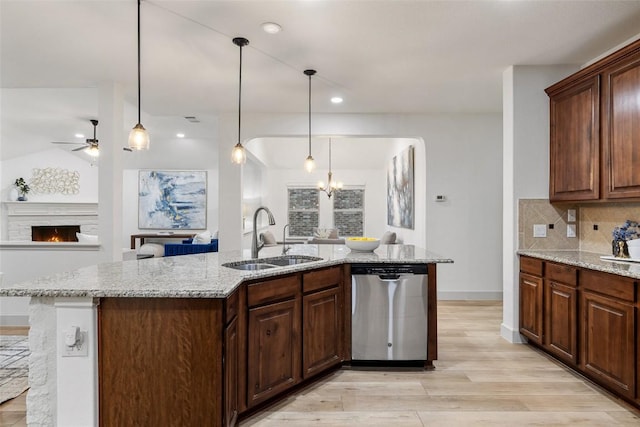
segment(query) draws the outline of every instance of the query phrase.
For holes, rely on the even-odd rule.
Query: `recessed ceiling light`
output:
[[[177,132],[176,137],[180,138],[184,138],[185,136],[185,134],[183,133],[178,133]]]
[[[334,104],[339,104],[343,102],[343,98],[338,96],[336,96],[331,98],[331,102]]]
[[[262,24],[262,27],[264,31],[270,34],[276,34],[282,31],[282,27],[278,24],[273,22],[266,22]]]
[[[84,138],[85,136],[85,135],[80,133],[76,133],[74,136],[77,138]]]

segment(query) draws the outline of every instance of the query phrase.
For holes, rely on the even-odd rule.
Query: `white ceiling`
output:
[[[144,0],[142,4],[142,107],[146,116],[173,124],[165,126],[170,134],[187,114],[204,118],[200,133],[206,135],[217,113],[237,111],[238,49],[230,40],[239,35],[251,40],[243,59],[243,112],[307,112],[308,81],[302,70],[310,67],[319,70],[312,82],[313,112],[360,113],[501,112],[502,71],[510,65],[582,64],[640,32],[640,1],[514,1],[292,0],[286,1]],[[24,153],[32,143],[68,139],[83,126],[91,133],[89,119],[97,115],[96,86],[104,80],[122,83],[127,102],[136,106],[136,0],[88,0],[64,1],[0,0],[0,80],[2,88],[2,159]],[[268,20],[279,23],[284,30],[275,36],[264,33],[260,24]],[[329,97],[340,94],[345,100],[341,105],[331,105]],[[135,110],[129,106],[124,116],[135,115]],[[19,143],[20,149],[10,149],[5,145]]]

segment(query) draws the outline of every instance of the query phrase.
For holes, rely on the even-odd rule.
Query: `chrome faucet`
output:
[[[261,206],[254,212],[253,219],[253,226],[252,247],[251,258],[257,258],[260,250],[265,245],[262,243],[258,244],[257,227],[257,218],[259,211],[264,210],[268,215],[269,225],[276,225],[275,220],[272,213],[267,207]]]
[[[286,224],[283,228],[283,240],[282,238],[283,244],[282,255],[285,255],[288,251],[291,248],[287,247],[286,240],[286,230],[289,226],[291,224]]]

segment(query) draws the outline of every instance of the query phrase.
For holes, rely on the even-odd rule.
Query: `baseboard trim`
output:
[[[527,342],[525,338],[520,334],[518,330],[514,330],[503,323],[501,325],[501,336],[506,340],[512,343],[517,344],[522,344]]]
[[[29,315],[0,315],[0,326],[24,326],[29,327]]]
[[[438,291],[438,300],[498,300],[503,301],[503,291]]]

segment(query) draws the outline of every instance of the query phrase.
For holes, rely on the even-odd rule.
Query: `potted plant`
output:
[[[20,201],[25,201],[27,200],[26,195],[29,193],[30,189],[29,185],[26,182],[21,176],[20,178],[16,179],[14,183],[18,190],[20,195],[17,200]]]

